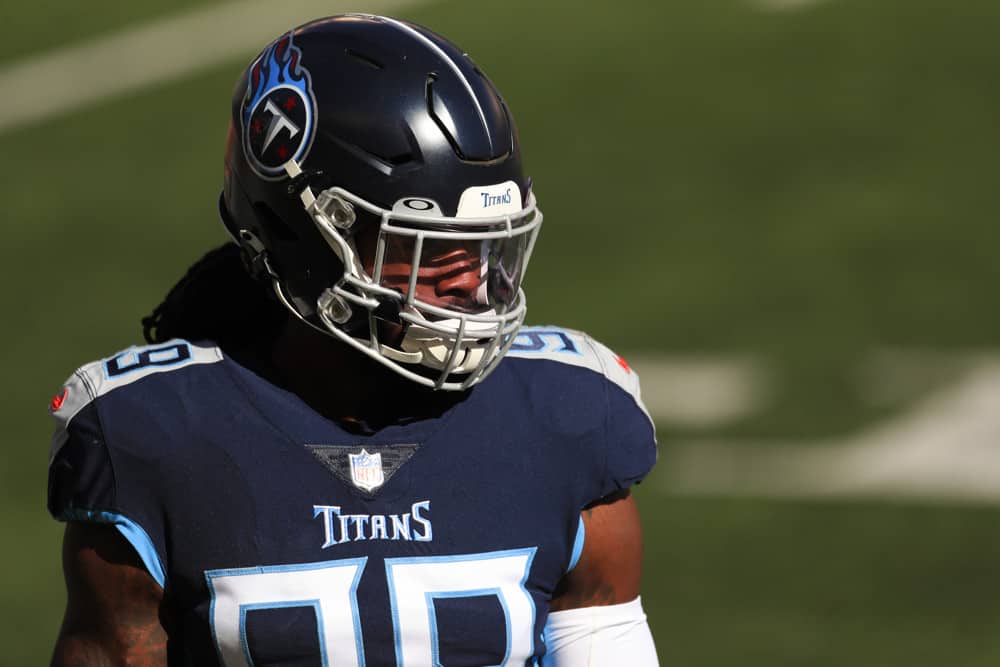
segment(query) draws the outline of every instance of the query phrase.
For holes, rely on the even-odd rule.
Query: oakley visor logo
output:
[[[427,200],[412,198],[403,201],[403,206],[410,209],[421,212],[428,211],[434,208],[434,203]]]
[[[406,197],[397,201],[393,206],[392,211],[399,214],[415,214],[427,216],[443,216],[440,206],[434,201],[429,199],[418,197]]]

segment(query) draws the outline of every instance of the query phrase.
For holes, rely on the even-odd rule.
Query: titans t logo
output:
[[[265,50],[250,70],[247,90],[242,109],[242,135],[245,154],[251,167],[262,177],[276,180],[286,176],[282,166],[291,159],[301,163],[312,145],[315,127],[316,103],[311,87],[311,78],[307,69],[300,64],[301,52],[293,43],[292,33],[288,33]]]

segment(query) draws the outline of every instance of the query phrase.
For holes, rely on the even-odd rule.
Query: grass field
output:
[[[583,328],[621,351],[748,355],[765,360],[775,371],[774,393],[766,409],[716,434],[782,438],[846,433],[908,407],[908,400],[873,406],[857,381],[856,367],[873,348],[896,346],[957,350],[994,347],[1000,339],[997,156],[1000,152],[1000,89],[996,84],[1000,6],[981,0],[944,5],[930,0],[837,0],[789,12],[765,12],[739,0],[594,3],[468,2],[423,2],[401,14],[440,30],[467,48],[503,91],[515,111],[546,223],[529,275],[530,321]],[[0,588],[0,666],[44,664],[61,615],[60,529],[44,512],[49,396],[77,365],[140,339],[139,322],[191,261],[224,237],[215,217],[229,96],[243,58],[171,84],[134,92],[41,124],[0,133],[0,201],[4,202],[2,393],[2,416],[8,432],[0,475],[0,519],[5,525]],[[836,504],[680,498],[654,476],[639,492],[647,529],[646,606],[666,665],[996,665],[1000,659],[1000,510],[990,507],[855,503]],[[76,5],[49,1],[0,7],[0,68],[27,56],[206,3],[93,1]],[[661,468],[670,467],[670,440],[689,433],[661,423]]]

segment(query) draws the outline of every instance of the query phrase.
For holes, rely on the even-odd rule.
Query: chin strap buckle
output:
[[[266,277],[273,280],[279,278],[270,265],[266,248],[260,238],[251,231],[246,229],[240,229],[238,233],[239,243],[244,254],[244,259],[248,271],[253,278],[260,279]]]

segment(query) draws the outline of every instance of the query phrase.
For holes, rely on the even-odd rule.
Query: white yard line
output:
[[[957,381],[912,406],[907,414],[877,425],[850,437],[813,442],[772,442],[695,441],[666,446],[659,478],[673,491],[685,493],[790,497],[897,498],[902,497],[942,500],[1000,502],[1000,357],[983,358]]]
[[[638,355],[625,355],[629,363],[639,375],[643,402],[655,421],[686,427],[703,428],[718,427],[752,414],[762,408],[770,395],[768,377],[764,369],[750,359],[736,358]]]
[[[389,13],[417,4],[419,0],[366,0],[362,3],[339,0],[246,0],[214,5],[133,27],[80,44],[65,47],[0,68],[0,132],[8,131],[67,113],[108,98],[181,78],[230,60],[251,55],[283,31],[310,19],[357,9],[360,3],[369,13]]]

